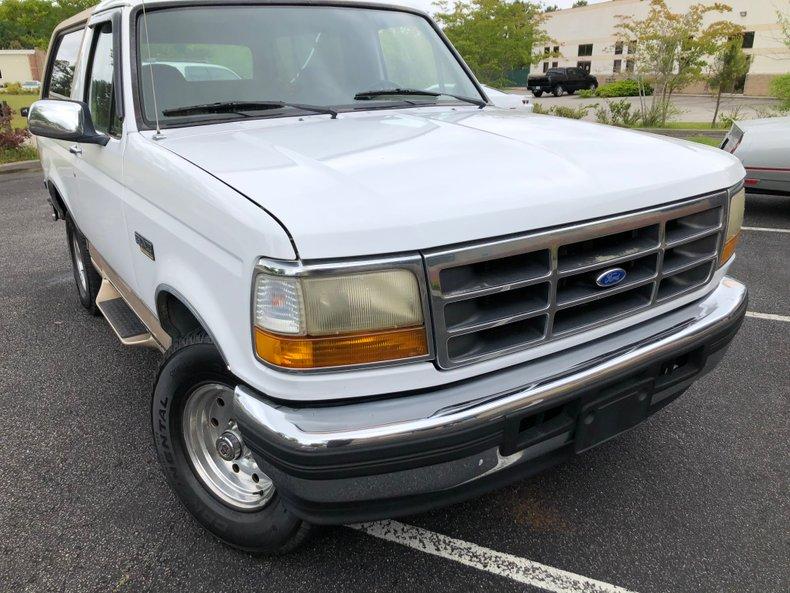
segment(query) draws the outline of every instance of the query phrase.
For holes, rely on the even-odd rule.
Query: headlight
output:
[[[740,238],[740,234],[744,216],[745,206],[745,190],[742,186],[732,193],[732,189],[728,211],[728,217],[725,240],[719,261],[720,266],[727,262],[735,253],[735,249]]]
[[[347,271],[342,268],[323,265],[313,267],[263,260],[254,281],[253,302],[253,329],[255,350],[258,357],[271,364],[288,368],[303,369],[367,364],[425,356],[429,353],[421,288],[415,270],[415,260],[409,260],[407,268],[389,268],[369,269],[364,265],[354,265]]]

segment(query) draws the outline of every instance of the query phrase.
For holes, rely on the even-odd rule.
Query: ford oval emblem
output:
[[[612,287],[622,282],[626,278],[627,274],[623,268],[618,268],[607,269],[596,277],[596,284],[600,287]]]

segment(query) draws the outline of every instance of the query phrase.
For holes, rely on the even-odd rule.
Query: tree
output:
[[[585,0],[577,0],[572,4],[572,8],[587,6],[589,1]]]
[[[543,54],[533,53],[533,47],[551,41],[542,28],[547,17],[538,3],[519,1],[509,2],[505,0],[458,0],[451,5],[449,0],[444,0],[436,4],[439,10],[435,18],[454,45],[481,81],[494,85],[507,83],[506,73],[536,63],[543,58]]]
[[[779,11],[777,11],[777,18],[781,28],[782,34],[782,39],[785,45],[790,49],[790,16],[786,15]]]
[[[711,88],[717,90],[716,103],[712,122],[712,126],[715,126],[719,110],[722,92],[732,92],[738,80],[748,72],[749,66],[749,57],[742,50],[742,36],[736,36],[724,43],[714,57],[709,66],[708,83]]]
[[[79,12],[96,4],[99,0],[1,0],[0,5],[0,49],[39,48],[45,49],[48,45],[52,31],[57,24]]]
[[[742,27],[722,20],[705,25],[703,21],[708,13],[722,13],[732,11],[729,6],[718,3],[709,5],[695,4],[682,13],[674,13],[669,10],[664,0],[651,0],[647,16],[641,20],[629,15],[618,15],[617,38],[624,43],[631,43],[635,51],[633,55],[635,75],[641,86],[649,82],[655,89],[649,104],[644,93],[640,92],[640,109],[644,125],[664,125],[668,117],[673,93],[704,77],[704,69],[707,58],[715,54],[722,43],[742,33]]]
[[[554,5],[548,5],[544,8],[544,12],[546,13],[555,12],[559,10],[558,6],[556,4]]]

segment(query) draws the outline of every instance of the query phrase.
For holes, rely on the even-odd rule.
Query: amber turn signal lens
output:
[[[270,333],[254,327],[256,353],[263,360],[281,367],[299,369],[354,365],[378,362],[422,356],[428,354],[425,327],[409,328],[371,333],[365,333],[340,336],[316,337],[292,337]]]
[[[720,261],[720,266],[727,262],[734,254],[738,243],[740,238],[740,232],[733,237],[728,240],[725,244],[722,250]]]

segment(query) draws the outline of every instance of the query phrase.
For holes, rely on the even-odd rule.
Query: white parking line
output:
[[[512,555],[495,551],[478,545],[446,536],[424,529],[389,520],[357,524],[348,526],[372,536],[409,547],[427,553],[554,593],[634,593],[626,589]]]
[[[744,226],[741,230],[748,231],[770,232],[779,233],[790,233],[790,229],[777,228],[763,227],[748,227]]]
[[[754,318],[786,322],[790,322],[790,316],[774,314],[754,312],[752,311],[747,311],[746,316]]]

